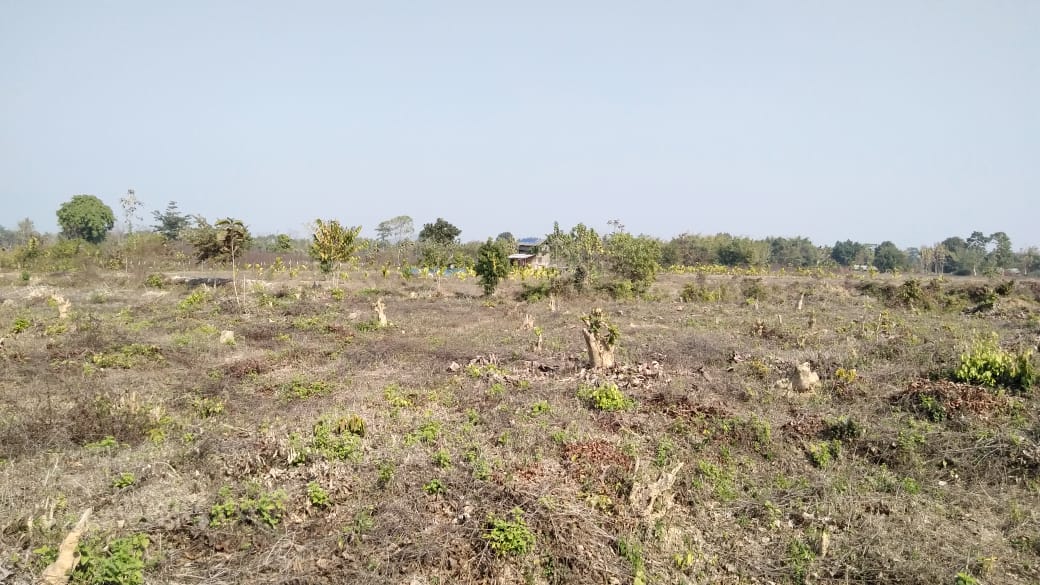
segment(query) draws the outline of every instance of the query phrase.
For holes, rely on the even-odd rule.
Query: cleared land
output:
[[[973,342],[997,333],[1000,346],[1014,353],[1035,349],[1040,328],[1040,284],[1034,281],[911,281],[901,278],[664,275],[648,300],[621,302],[583,296],[517,302],[521,282],[508,281],[489,303],[475,281],[355,274],[334,284],[271,279],[210,290],[120,274],[54,275],[27,283],[8,273],[0,281],[0,583],[29,583],[56,557],[59,544],[87,508],[94,510],[79,549],[84,557],[72,581],[103,583],[815,583],[1040,583],[1040,419],[1035,388],[1006,389],[951,381]],[[599,306],[621,331],[615,371],[586,372],[580,316]],[[799,393],[782,382],[804,361],[822,378],[818,389]],[[379,328],[371,304],[382,297],[391,325]]]

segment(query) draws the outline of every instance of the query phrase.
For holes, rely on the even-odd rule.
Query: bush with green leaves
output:
[[[606,382],[596,386],[581,385],[576,396],[592,409],[613,412],[628,409],[634,405],[634,401],[622,392],[615,383]]]
[[[953,375],[954,380],[994,388],[1000,387],[1027,392],[1035,385],[1038,379],[1038,374],[1032,359],[1032,351],[1028,350],[1016,353],[1001,349],[998,335],[994,333],[988,337],[976,339],[969,351],[960,356],[960,363]]]
[[[655,280],[659,269],[662,252],[660,240],[647,236],[634,236],[625,232],[616,232],[605,238],[604,246],[610,270],[616,275],[631,284],[632,293],[643,294]]]
[[[500,556],[525,554],[532,549],[535,543],[535,536],[526,523],[523,517],[523,509],[515,508],[511,511],[512,521],[494,516],[489,517],[487,530],[483,535],[489,546],[496,554]]]
[[[218,493],[219,501],[212,506],[209,514],[210,526],[218,527],[230,525],[241,521],[273,527],[279,524],[286,511],[286,502],[288,497],[285,491],[280,489],[270,492],[262,490],[258,483],[250,483],[242,495],[236,498],[230,487],[224,486]]]
[[[478,257],[475,268],[485,296],[491,296],[501,280],[507,276],[509,271],[509,261],[508,256],[502,245],[489,239],[478,249]]]
[[[308,253],[319,265],[320,271],[328,276],[339,263],[349,262],[361,245],[359,238],[361,226],[347,227],[340,224],[338,220],[332,220],[324,221],[316,218],[314,226],[311,245],[308,249]]]
[[[150,544],[147,534],[134,534],[129,536],[115,539],[106,543],[99,539],[90,539],[79,546],[80,561],[73,573],[72,581],[76,583],[88,583],[94,585],[140,585],[144,583],[143,571],[146,567],[145,554]]]

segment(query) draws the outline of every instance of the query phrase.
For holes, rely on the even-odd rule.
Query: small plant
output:
[[[396,472],[395,467],[391,462],[385,461],[380,464],[378,470],[377,487],[384,490],[393,480]]]
[[[323,417],[312,427],[312,437],[309,444],[309,449],[320,454],[328,459],[337,460],[359,460],[362,454],[362,448],[360,436],[350,426],[350,419],[335,419]],[[360,430],[364,433],[363,424]]]
[[[969,573],[963,571],[956,573],[954,581],[955,585],[979,585],[979,581],[975,577]]]
[[[489,517],[487,529],[483,536],[492,550],[499,556],[514,555],[521,555],[526,553],[535,545],[535,537],[524,520],[521,508],[515,508],[511,511],[512,521],[493,516]]]
[[[920,394],[918,397],[918,411],[926,417],[930,422],[941,422],[947,418],[947,412],[943,404],[938,398],[925,394]]]
[[[150,544],[148,536],[144,534],[135,534],[115,539],[106,543],[99,539],[92,539],[80,544],[77,551],[81,559],[73,572],[72,582],[105,585],[142,585],[144,581],[143,572],[146,566],[145,554]]]
[[[151,273],[146,278],[144,283],[146,287],[160,289],[165,288],[168,282],[167,278],[162,273]]]
[[[440,422],[433,420],[428,420],[421,425],[414,431],[405,436],[405,445],[413,445],[417,443],[429,444],[435,442],[440,436],[442,426]]]
[[[134,343],[114,349],[108,352],[93,353],[90,358],[90,365],[103,369],[131,369],[143,362],[148,361],[160,362],[164,361],[160,348],[155,345],[146,345]]]
[[[97,441],[85,443],[84,448],[90,451],[110,451],[119,447],[118,441],[112,436],[107,436]]]
[[[837,439],[832,441],[820,442],[810,444],[806,449],[807,456],[812,464],[819,469],[824,469],[828,467],[833,460],[840,456],[841,448],[841,443]]]
[[[342,301],[345,297],[345,291],[340,288],[333,288],[330,292],[330,297],[334,300],[338,301]]]
[[[788,548],[788,563],[795,583],[799,585],[804,585],[808,583],[809,573],[811,567],[816,559],[816,555],[813,550],[811,545],[800,539],[796,539],[791,542]]]
[[[846,386],[852,384],[858,379],[858,374],[856,369],[852,368],[847,369],[843,367],[839,367],[835,372],[835,378],[841,386]]]
[[[306,487],[306,492],[308,499],[313,507],[320,508],[327,508],[330,504],[330,500],[328,492],[319,484],[314,481],[310,481]]]
[[[384,390],[384,397],[391,407],[396,408],[406,408],[412,406],[412,402],[403,392],[401,388],[398,384],[389,384]]]
[[[197,416],[201,418],[207,418],[224,413],[225,406],[224,402],[218,399],[206,397],[198,397],[193,400],[193,408]]]
[[[606,319],[602,309],[596,308],[581,318],[584,325],[582,332],[587,348],[589,359],[589,367],[593,369],[608,368],[613,368],[615,364],[614,351],[620,336],[620,330]]]
[[[178,308],[182,311],[186,312],[195,310],[203,305],[208,301],[210,294],[205,287],[200,287],[193,291],[178,303]]]
[[[128,472],[122,472],[112,480],[112,487],[119,489],[123,489],[132,486],[136,481],[135,474]]]
[[[547,400],[543,400],[533,404],[529,410],[529,415],[532,417],[537,417],[542,415],[551,412],[551,407]]]
[[[595,387],[582,385],[577,392],[577,397],[593,409],[611,412],[623,410],[630,408],[634,405],[634,401],[628,397],[620,390],[616,384],[606,382]]]
[[[18,334],[23,332],[29,329],[32,325],[32,321],[28,318],[23,316],[18,316],[14,321],[10,331],[13,334]]]
[[[287,498],[286,492],[280,489],[272,492],[266,492],[260,489],[259,485],[254,483],[249,485],[243,495],[238,498],[234,497],[230,487],[224,486],[218,493],[220,500],[210,508],[210,525],[215,527],[226,526],[239,521],[244,521],[256,524],[261,523],[273,527],[279,524],[286,510],[285,505]]]
[[[633,580],[633,585],[645,585],[646,583],[644,552],[643,547],[637,540],[626,538],[619,538],[617,542],[618,551],[619,555],[627,561],[632,568],[634,573]]]
[[[852,440],[860,438],[865,434],[865,430],[859,422],[848,416],[840,416],[835,419],[829,420],[826,425],[824,435],[829,438],[842,441]]]
[[[440,468],[446,468],[451,467],[451,456],[449,451],[445,448],[441,448],[433,454],[432,459],[433,464]]]
[[[991,387],[1003,387],[1027,392],[1038,380],[1038,373],[1032,362],[1032,353],[1029,349],[1020,353],[1014,353],[1003,350],[1000,346],[998,337],[995,333],[988,337],[975,340],[968,352],[960,355],[960,364],[954,373],[954,380]]]
[[[433,479],[428,482],[422,486],[424,492],[430,495],[436,495],[443,494],[446,490],[444,484],[438,479]]]
[[[283,384],[281,388],[283,396],[287,399],[306,399],[311,397],[330,394],[332,390],[329,383],[319,380],[309,381],[299,378],[293,378],[290,382]]]

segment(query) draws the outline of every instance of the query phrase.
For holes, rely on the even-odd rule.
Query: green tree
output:
[[[209,260],[224,261],[231,260],[234,268],[234,259],[250,247],[252,239],[248,229],[241,220],[230,218],[223,218],[211,226],[203,216],[195,216],[194,220],[196,227],[188,232],[187,238],[196,251],[196,256],[199,262]]]
[[[291,237],[286,234],[277,234],[273,246],[273,251],[278,252],[284,252],[291,251],[293,247],[293,242]]]
[[[661,255],[661,243],[657,239],[646,236],[634,236],[624,231],[616,231],[606,237],[604,246],[607,258],[611,271],[618,276],[632,283],[634,289],[638,292],[645,292],[654,281],[660,267]]]
[[[889,272],[897,270],[903,270],[907,267],[908,263],[907,255],[894,244],[890,241],[883,241],[874,252],[874,266],[880,271],[885,272]]]
[[[376,227],[377,238],[381,245],[398,244],[406,240],[410,239],[414,232],[413,219],[409,216],[405,215],[401,215],[381,222]]]
[[[491,296],[494,292],[502,278],[507,277],[509,270],[508,255],[501,245],[489,238],[479,249],[475,269],[484,291],[485,296]]]
[[[152,212],[154,218],[157,223],[152,226],[155,231],[160,234],[166,239],[171,241],[180,239],[183,231],[190,227],[192,219],[189,215],[179,212],[178,207],[176,202],[170,201],[167,205],[164,211],[156,210]]]
[[[322,273],[329,275],[339,263],[349,261],[360,247],[358,236],[362,226],[344,227],[336,219],[325,221],[316,218],[313,232],[312,242],[308,250],[309,255],[318,263]]]
[[[989,237],[982,232],[975,230],[966,241],[965,264],[964,268],[970,267],[972,275],[978,275],[978,269],[983,263],[986,257],[986,248],[989,243]]]
[[[998,269],[1005,269],[1011,266],[1013,259],[1013,255],[1011,241],[1008,235],[1004,232],[995,232],[989,236],[989,240],[994,244],[994,249],[988,253],[987,264]]]
[[[62,229],[62,235],[69,239],[82,239],[88,242],[97,244],[103,241],[116,222],[112,209],[95,196],[82,194],[73,196],[70,200],[61,205],[57,212],[58,222]]]
[[[573,270],[573,282],[576,289],[580,291],[597,279],[599,268],[603,258],[604,249],[602,240],[594,229],[579,223],[568,232],[561,231],[557,221],[554,225],[554,231],[546,237],[544,242],[555,260],[561,262],[567,267]]]
[[[441,218],[437,218],[436,222],[425,224],[419,234],[418,239],[423,242],[430,242],[444,246],[449,246],[458,243],[458,238],[461,234],[461,230],[452,224]]]
[[[852,265],[865,246],[860,243],[847,240],[843,242],[839,241],[835,243],[831,251],[831,258],[841,266],[848,266]]]
[[[754,244],[749,238],[734,238],[720,248],[718,252],[718,259],[721,264],[728,266],[750,266],[758,263]]]

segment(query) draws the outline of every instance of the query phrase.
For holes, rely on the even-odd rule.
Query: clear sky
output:
[[[417,227],[440,216],[461,228],[464,241],[509,231],[518,236],[546,234],[557,219],[565,229],[580,221],[607,232],[607,220],[620,219],[629,231],[667,237],[684,232],[806,236],[823,245],[842,239],[915,246],[974,231],[1007,231],[1016,249],[1040,243],[1040,2],[1035,0],[751,1],[356,1],[108,1],[0,0],[0,224],[10,228],[27,215],[43,230],[56,230],[55,210],[75,193],[96,194],[119,214],[118,198],[132,187],[146,205],[145,216],[175,199],[183,212],[242,218],[254,233],[305,233],[307,221],[335,217],[372,235],[377,222],[402,214],[413,216]]]

